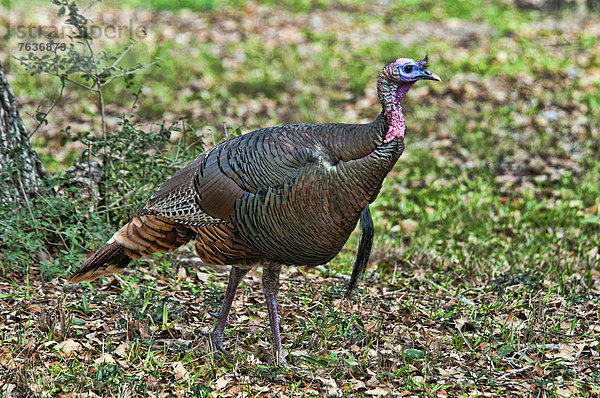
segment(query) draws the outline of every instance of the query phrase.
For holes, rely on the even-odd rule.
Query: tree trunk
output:
[[[14,95],[7,81],[0,63],[0,199],[0,204],[5,204],[11,202],[20,202],[27,204],[30,198],[42,194],[48,194],[52,192],[49,183],[50,175],[44,168],[37,154],[31,146],[27,131],[17,109]]]

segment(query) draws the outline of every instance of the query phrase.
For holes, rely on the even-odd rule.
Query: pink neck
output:
[[[399,85],[391,100],[384,105],[384,113],[387,118],[389,125],[388,130],[384,139],[384,143],[388,143],[397,138],[404,139],[405,131],[405,123],[400,102],[401,100],[411,88],[414,82],[409,82],[404,84]]]

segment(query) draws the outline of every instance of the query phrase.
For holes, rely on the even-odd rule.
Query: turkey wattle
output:
[[[373,226],[368,205],[375,200],[384,179],[402,153],[405,124],[400,101],[417,80],[441,80],[427,69],[427,57],[422,61],[400,58],[384,67],[376,83],[383,112],[370,124],[297,124],[260,129],[223,142],[201,155],[167,180],[130,222],[117,231],[107,243],[86,259],[81,269],[70,278],[69,282],[89,281],[118,271],[128,265],[130,261],[152,253],[170,251],[192,240],[198,256],[207,264],[227,264],[232,266],[222,308],[214,329],[208,333],[213,349],[224,352],[222,336],[239,281],[255,265],[264,264],[263,285],[273,337],[276,363],[285,363],[279,331],[276,298],[279,288],[279,275],[282,265],[318,265],[326,263],[339,253],[360,218],[362,235],[350,284],[349,291],[355,286],[367,263],[372,242]]]

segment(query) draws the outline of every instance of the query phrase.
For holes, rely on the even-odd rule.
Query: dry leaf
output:
[[[182,363],[178,361],[178,362],[174,363],[173,367],[176,381],[180,382],[189,380],[189,372],[187,371]]]
[[[129,343],[125,342],[122,342],[115,350],[115,354],[122,358],[127,358],[130,350],[131,350],[131,347]]]
[[[205,272],[197,272],[197,278],[202,282],[208,282],[209,277],[207,273]]]
[[[379,381],[376,377],[372,377],[366,382],[367,386],[371,387],[375,387],[375,386],[379,385]]]
[[[561,359],[569,361],[575,361],[578,353],[578,351],[577,347],[570,344],[562,343],[559,345],[559,349],[558,353],[551,354],[553,358],[557,359]]]
[[[366,389],[366,383],[360,380],[352,380],[352,389],[355,390]]]
[[[27,306],[27,311],[33,313],[37,313],[41,312],[41,308],[39,305],[35,304],[32,304]]]
[[[381,388],[378,387],[373,389],[365,391],[365,395],[378,396],[385,396],[389,395],[389,392]]]
[[[151,337],[148,331],[144,325],[138,320],[137,320],[133,322],[130,322],[128,326],[132,332],[137,331],[142,339],[148,339]]]
[[[369,333],[376,325],[376,321],[374,321],[369,323],[365,325],[364,324],[364,328],[365,332]]]
[[[0,353],[0,365],[6,369],[11,370],[16,368],[16,365],[13,358],[12,354],[10,350],[6,348],[4,348]]]
[[[57,350],[66,356],[70,356],[73,352],[77,352],[81,351],[82,347],[82,345],[78,342],[77,342],[72,339],[69,339],[64,341],[57,344],[56,347]]]
[[[461,368],[457,367],[451,367],[449,368],[441,368],[437,369],[439,373],[440,376],[459,375],[462,371],[463,372]]]
[[[95,360],[94,359],[94,363],[97,365],[108,364],[116,364],[116,362],[112,355],[107,353],[105,353]]]
[[[319,379],[323,385],[338,389],[338,387],[335,381],[336,380],[334,380],[330,378],[329,379],[321,377],[317,377],[318,381]]]
[[[150,376],[149,374],[146,381],[146,385],[149,390],[158,390],[161,386],[156,377],[150,374]]]
[[[3,395],[3,396],[8,397],[14,396],[10,394],[12,394],[12,393],[16,387],[16,385],[14,384],[8,384],[1,386],[3,387],[1,391]]]
[[[218,390],[222,390],[226,388],[228,383],[228,380],[222,376],[215,381],[215,386]]]

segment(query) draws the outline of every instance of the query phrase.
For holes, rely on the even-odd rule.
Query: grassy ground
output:
[[[373,210],[376,229],[374,254],[362,288],[350,301],[342,298],[345,274],[349,274],[358,236],[352,236],[344,251],[328,265],[332,275],[312,269],[290,267],[283,272],[280,298],[283,341],[296,372],[271,367],[267,314],[260,288],[260,268],[251,272],[240,289],[225,339],[232,355],[229,361],[213,360],[197,330],[213,326],[208,312],[218,309],[228,270],[198,266],[189,250],[140,262],[135,271],[75,288],[63,285],[78,256],[49,259],[62,267],[40,276],[39,258],[27,270],[11,268],[11,255],[4,250],[0,288],[0,396],[256,396],[267,393],[273,396],[598,396],[600,392],[600,103],[600,58],[598,13],[569,9],[554,13],[517,9],[506,2],[399,2],[386,6],[368,6],[356,1],[322,2],[287,1],[283,7],[270,3],[189,1],[189,9],[170,13],[157,2],[154,12],[105,5],[93,10],[98,24],[151,21],[148,38],[139,43],[130,63],[160,57],[162,64],[137,76],[132,89],[118,83],[106,93],[111,128],[120,113],[127,112],[139,88],[136,121],[185,120],[211,140],[223,135],[223,126],[245,130],[291,122],[366,122],[380,112],[374,82],[382,66],[400,55],[418,58],[429,52],[431,70],[442,76],[442,84],[417,84],[403,103],[407,122],[406,150],[386,182]],[[66,168],[83,146],[59,131],[69,125],[75,131],[99,129],[95,100],[87,93],[70,89],[47,125],[32,137],[50,170]],[[13,63],[8,77],[26,115],[56,92],[58,82],[26,73]],[[113,233],[101,224],[94,234],[69,248],[95,247]],[[12,7],[11,18],[32,22],[53,14]],[[120,48],[127,40],[98,40],[106,48]],[[14,47],[3,43],[3,64]]]

